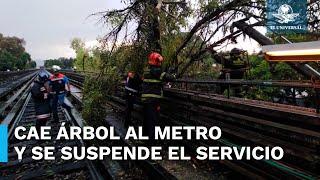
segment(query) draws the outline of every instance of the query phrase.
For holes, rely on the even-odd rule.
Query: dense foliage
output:
[[[102,64],[101,54],[104,54],[104,50],[101,48],[97,46],[93,48],[87,48],[85,47],[85,43],[79,38],[74,38],[71,42],[71,43],[70,47],[75,51],[76,55],[76,57],[74,63],[74,68],[75,66],[77,70],[82,71],[86,71],[99,72]]]
[[[26,52],[24,47],[26,42],[22,39],[17,37],[6,37],[1,34],[0,35],[0,71],[13,70],[21,70],[31,68],[35,68],[36,66],[36,62],[31,60],[31,55]]]
[[[100,22],[106,25],[108,31],[104,37],[100,39],[100,46],[94,49],[86,49],[84,43],[79,39],[73,39],[71,46],[75,51],[77,55],[75,64],[79,69],[100,72],[110,72],[103,75],[113,77],[120,77],[128,71],[133,71],[141,74],[146,66],[147,56],[151,51],[159,51],[164,57],[165,61],[163,65],[163,69],[178,74],[178,77],[186,77],[206,79],[216,78],[219,74],[221,66],[216,64],[209,53],[213,50],[219,51],[228,44],[241,42],[247,36],[233,26],[234,21],[243,21],[252,27],[265,25],[265,14],[266,16],[265,0],[181,0],[183,1],[170,0],[166,1],[162,0],[123,0],[124,8],[104,11],[94,14],[101,17]],[[300,79],[301,77],[286,64],[281,63],[276,65],[270,65],[261,57],[253,55],[250,58],[251,69],[246,78],[253,79],[279,79]],[[293,35],[288,38],[294,42],[302,41],[307,38],[315,40],[319,38],[319,17],[317,14],[320,9],[320,1],[308,1],[308,21],[310,33],[303,35]],[[91,89],[83,95],[91,98],[85,99],[93,105],[102,101],[100,95],[105,93],[109,94],[113,91],[106,92],[105,88]],[[87,87],[108,87],[117,83],[112,82],[114,78],[105,77],[101,75],[94,80],[87,81]],[[276,44],[283,40],[280,34],[269,34]],[[266,93],[262,92],[256,94],[262,99],[268,96],[268,89]],[[85,110],[87,114],[95,106],[91,106]],[[312,65],[316,67],[320,67],[317,63]]]
[[[50,68],[54,65],[57,65],[63,69],[69,69],[73,68],[74,59],[72,58],[66,58],[62,57],[57,59],[52,59],[46,60],[44,61],[44,65],[46,68]]]

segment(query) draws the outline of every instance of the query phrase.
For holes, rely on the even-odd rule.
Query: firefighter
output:
[[[143,124],[143,130],[144,134],[148,136],[151,141],[151,143],[154,138],[154,131],[155,125],[159,122],[160,114],[160,100],[163,96],[163,86],[162,81],[171,81],[175,79],[175,76],[161,71],[161,67],[162,61],[163,63],[163,58],[160,54],[156,52],[152,52],[148,57],[148,67],[143,76],[141,99],[143,106],[144,119]]]
[[[36,128],[39,133],[40,131],[40,127],[45,126],[47,122],[50,117],[50,108],[49,89],[49,79],[48,75],[44,72],[43,71],[39,73],[38,78],[34,83],[31,90],[31,94],[34,102],[34,104],[36,115]]]
[[[229,57],[226,57],[220,54],[213,50],[212,55],[216,62],[223,65],[223,70],[222,68],[221,73],[218,79],[224,80],[235,79],[243,79],[249,65],[246,59],[246,51],[237,48],[233,48],[230,52]],[[236,98],[237,97],[241,97],[241,89],[237,86],[233,86]],[[222,94],[229,87],[226,85],[221,85],[220,93]]]
[[[65,96],[69,96],[70,94],[70,84],[68,79],[64,74],[60,73],[60,68],[56,67],[53,67],[53,73],[54,73],[50,78],[50,93],[52,96],[51,105],[53,116],[53,118],[55,122],[59,122],[58,109],[58,105],[60,105],[67,110],[70,115],[71,115],[71,107],[65,103]]]
[[[126,110],[124,126],[127,128],[128,126],[132,124],[131,121],[132,117],[131,115],[133,108],[134,103],[135,103],[137,98],[139,94],[140,84],[141,86],[142,81],[138,74],[137,74],[133,72],[128,72],[128,74],[126,80],[125,88],[126,100]]]

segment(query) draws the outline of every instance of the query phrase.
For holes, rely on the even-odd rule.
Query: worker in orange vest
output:
[[[60,105],[67,110],[71,117],[71,106],[67,105],[65,102],[65,96],[69,96],[70,94],[70,84],[68,79],[64,74],[60,73],[60,69],[54,68],[53,69],[54,73],[50,78],[50,95],[52,96],[51,105],[53,116],[55,122],[59,122],[58,109],[58,105]]]

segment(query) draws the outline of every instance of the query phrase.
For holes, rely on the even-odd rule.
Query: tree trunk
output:
[[[160,29],[159,16],[159,12],[161,8],[162,1],[160,0],[150,0],[150,6],[152,9],[151,13],[149,15],[149,22],[148,26],[149,30],[148,35],[148,42],[149,46],[148,48],[150,52],[155,51],[161,53],[162,51],[161,45],[160,42]]]

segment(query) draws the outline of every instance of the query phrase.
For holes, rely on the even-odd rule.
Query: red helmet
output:
[[[148,56],[148,64],[151,65],[157,66],[161,66],[162,60],[163,62],[163,58],[159,53],[153,52]]]

